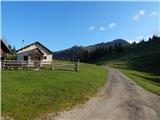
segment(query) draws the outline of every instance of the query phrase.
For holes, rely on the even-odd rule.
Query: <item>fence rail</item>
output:
[[[78,71],[79,69],[79,59],[77,62],[69,63],[65,63],[50,61],[28,61],[12,60],[3,60],[5,61],[1,61],[1,66],[2,70],[9,69],[28,69],[26,70],[35,69],[39,69],[48,68],[53,70],[54,69],[72,70]]]

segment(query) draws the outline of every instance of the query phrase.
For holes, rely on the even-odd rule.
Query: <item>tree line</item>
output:
[[[112,51],[119,53],[123,52],[123,48],[124,48],[121,43],[115,43],[115,45],[114,46],[104,47],[98,47],[95,49],[90,51],[86,50],[85,50],[79,54],[78,58],[83,62],[89,62],[93,60],[101,57],[110,52],[114,52]]]

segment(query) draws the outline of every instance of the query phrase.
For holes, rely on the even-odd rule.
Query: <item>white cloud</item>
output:
[[[144,10],[140,10],[139,13],[140,16],[144,16],[145,15],[145,11]]]
[[[140,10],[134,17],[133,15],[133,20],[137,21],[138,20],[142,17],[145,16],[145,11],[144,10]]]
[[[133,20],[138,20],[139,18],[139,14],[136,14],[133,18]]]
[[[131,44],[134,42],[138,43],[139,41],[140,43],[140,40],[134,39],[124,39],[126,40]]]
[[[107,29],[103,26],[100,26],[99,29],[101,31],[105,31]]]
[[[151,39],[153,35],[148,35],[146,38],[147,41],[150,37]]]
[[[115,28],[113,27],[117,26],[117,23],[113,22],[109,24],[108,27],[110,29]]]
[[[137,40],[141,40],[142,39],[142,35],[138,35],[140,36],[136,37]]]
[[[137,40],[126,40],[131,44],[134,42],[138,43],[135,41]]]
[[[158,13],[154,11],[154,12],[151,13],[150,16],[158,16]]]
[[[129,40],[130,44],[131,43],[135,41],[137,43],[141,42],[139,41],[143,39],[143,37],[144,36],[140,35],[136,37],[135,40]]]
[[[89,29],[91,31],[95,30],[95,26],[90,26]]]

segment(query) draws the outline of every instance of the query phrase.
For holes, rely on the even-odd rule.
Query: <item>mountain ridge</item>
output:
[[[103,42],[91,45],[85,46],[81,46],[75,45],[69,48],[59,51],[53,53],[54,58],[57,59],[72,60],[73,60],[78,57],[78,56],[81,52],[86,51],[86,50],[90,52],[91,51],[93,51],[97,48],[102,47],[100,48],[105,48],[109,49],[109,47],[114,47],[115,44],[117,44],[121,43],[122,46],[125,47],[131,44],[127,41],[123,39],[115,39],[115,40],[108,42],[103,43],[105,42]]]

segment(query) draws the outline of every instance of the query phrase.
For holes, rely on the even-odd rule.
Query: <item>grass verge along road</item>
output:
[[[160,95],[160,61],[160,53],[152,53],[154,54],[149,54],[133,58],[125,60],[120,60],[122,61],[117,60],[108,62],[108,66],[116,68],[120,70],[127,76],[133,80],[139,85],[147,90],[148,90],[159,95]]]

